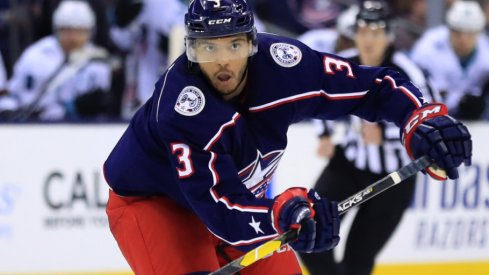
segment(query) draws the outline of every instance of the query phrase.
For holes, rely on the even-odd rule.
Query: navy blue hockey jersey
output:
[[[358,66],[340,57],[315,51],[295,40],[269,34],[258,34],[258,53],[249,59],[247,85],[237,100],[224,101],[199,71],[190,70],[185,54],[176,60],[156,83],[154,94],[134,116],[129,126],[105,163],[104,172],[109,185],[118,195],[159,195],[171,197],[197,214],[213,234],[230,244],[248,249],[276,236],[277,232],[270,222],[269,211],[273,200],[264,197],[266,189],[287,145],[287,132],[289,125],[308,118],[333,119],[349,114],[354,114],[370,121],[386,119],[399,125],[411,111],[424,103],[417,88],[398,73],[386,68]]]

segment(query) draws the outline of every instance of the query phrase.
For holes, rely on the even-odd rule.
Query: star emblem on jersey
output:
[[[257,151],[257,155],[255,160],[244,168],[238,174],[240,178],[243,183],[256,197],[260,197],[264,195],[270,183],[272,175],[276,169],[283,154],[284,150],[276,150],[268,153],[264,155],[259,151]]]
[[[252,217],[252,221],[248,224],[255,230],[256,234],[262,233],[263,235],[264,233],[260,227],[261,222],[257,222],[255,221],[253,215]]]
[[[270,50],[272,57],[277,64],[283,67],[292,67],[298,64],[301,60],[302,56],[302,52],[297,46],[285,43],[275,43],[271,45]]]
[[[204,109],[205,103],[205,98],[203,92],[195,86],[186,86],[180,93],[177,99],[174,109],[179,113],[185,116],[194,116],[200,113]]]

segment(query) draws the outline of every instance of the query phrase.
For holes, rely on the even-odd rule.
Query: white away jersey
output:
[[[433,83],[434,88],[442,92],[446,92],[447,96],[444,101],[450,110],[455,110],[461,98],[465,94],[470,94],[476,96],[480,96],[482,87],[489,79],[489,44],[487,36],[481,34],[476,46],[477,48],[475,54],[465,69],[461,66],[458,58],[449,42],[449,29],[445,26],[441,26],[427,31],[414,46],[410,57],[424,70],[428,73]]]
[[[56,120],[63,119],[66,113],[66,106],[79,95],[99,89],[106,90],[110,89],[111,73],[110,64],[95,59],[102,57],[104,53],[89,44],[68,59],[55,36],[48,36],[33,44],[25,50],[15,65],[13,75],[8,84],[8,90],[16,100],[19,108],[31,108],[40,111],[40,119],[45,120]]]

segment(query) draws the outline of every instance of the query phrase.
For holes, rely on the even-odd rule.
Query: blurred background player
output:
[[[397,14],[394,25],[392,28],[396,38],[393,42],[396,49],[398,50],[409,51],[417,40],[425,32],[427,25],[427,12],[428,0],[413,0],[409,1],[403,0],[397,0],[389,2],[393,6]]]
[[[104,48],[109,52],[109,61],[112,67],[110,94],[110,105],[108,107],[108,116],[111,120],[120,117],[122,92],[125,86],[124,63],[126,52],[115,44],[110,34],[114,24],[120,17],[120,12],[115,8],[121,6],[121,3],[128,1],[140,1],[138,0],[112,0],[108,1],[94,0],[77,0],[85,2],[90,6],[95,18],[95,26],[92,30],[91,41],[94,45]],[[54,34],[52,22],[53,14],[59,3],[66,0],[33,0],[30,4],[30,14],[32,29],[35,40],[30,43],[32,43],[46,36]],[[128,7],[124,6],[125,14],[137,11],[135,7]],[[17,7],[19,3],[17,0]]]
[[[428,73],[433,82],[433,86],[441,92],[443,102],[447,105],[454,116],[461,119],[468,119],[475,120],[489,117],[484,117],[486,109],[489,92],[489,47],[489,39],[483,32],[486,21],[484,14],[479,4],[474,1],[455,1],[446,13],[446,25],[428,30],[415,45],[410,56],[420,67]]]
[[[125,62],[125,75],[126,83],[122,98],[121,115],[123,119],[130,119],[134,113],[151,95],[154,89],[154,84],[169,65],[169,44],[172,31],[179,30],[184,31],[183,19],[186,9],[185,5],[180,0],[118,0],[115,5],[116,20],[111,32],[111,36],[116,45],[128,53]],[[183,39],[183,34],[179,38],[180,43]],[[180,53],[184,51],[182,46]]]
[[[13,73],[8,85],[8,97],[3,97],[1,101],[10,101],[8,107],[1,111],[11,113],[9,119],[17,121],[32,120],[52,121],[85,119],[103,115],[110,100],[107,93],[110,88],[111,80],[111,68],[107,61],[108,54],[104,49],[94,46],[90,42],[95,24],[94,14],[88,4],[82,1],[62,1],[54,12],[52,22],[55,34],[41,39],[26,49],[15,64]]]
[[[321,195],[327,195],[337,201],[344,200],[349,196],[410,162],[409,158],[400,141],[398,127],[392,123],[384,122],[372,123],[350,115],[346,129],[346,135],[336,147],[331,139],[332,129],[326,128],[320,139],[318,151],[320,156],[329,159],[329,163],[322,172],[314,187]],[[378,254],[392,235],[411,199],[415,186],[416,177],[412,177],[401,184],[387,191],[380,196],[361,205],[347,234],[343,259],[339,262],[335,261],[334,254],[337,249],[314,254],[300,253],[301,258],[311,274],[346,275],[364,275],[371,274]],[[360,65],[390,67],[399,72],[412,81],[424,94],[427,101],[434,96],[421,70],[404,54],[395,50],[393,45],[394,37],[391,22],[391,14],[387,3],[383,1],[364,1],[357,14],[354,26],[355,37],[354,39],[358,53],[349,59]]]
[[[257,13],[266,23],[268,29],[275,33],[292,37],[295,37],[309,30],[333,27],[336,19],[345,5],[355,2],[355,0],[344,0],[340,1],[332,0],[255,0]]]
[[[114,2],[117,3],[122,0],[109,1],[93,0],[76,0],[79,1],[86,2],[90,7],[94,15],[95,23],[96,28],[92,29],[91,39],[92,43],[96,45],[112,51],[116,50],[114,45],[110,38],[110,29],[109,22],[107,19],[107,15],[109,12],[108,3]],[[37,40],[54,33],[55,29],[52,23],[52,19],[54,12],[61,2],[67,0],[34,0],[32,4],[33,14],[36,20],[33,22],[34,38]]]

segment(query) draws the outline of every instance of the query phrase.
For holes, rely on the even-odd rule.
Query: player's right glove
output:
[[[339,231],[340,221],[338,211],[338,207],[336,202],[330,202],[325,198],[321,198],[317,192],[312,189],[309,192],[304,188],[293,187],[288,189],[281,194],[275,197],[273,206],[271,210],[271,216],[274,228],[281,234],[290,229],[298,229],[298,239],[289,244],[295,251],[309,253],[316,252],[320,252],[331,249],[337,245],[339,241]]]

